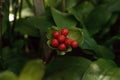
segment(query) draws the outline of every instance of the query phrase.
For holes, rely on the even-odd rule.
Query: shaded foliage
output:
[[[44,14],[35,16],[36,14],[34,7],[36,4],[31,1],[33,0],[21,0],[17,1],[11,0],[6,0],[3,4],[3,10],[2,8],[3,16],[0,21],[0,25],[2,25],[1,34],[0,40],[2,40],[0,52],[0,79],[3,80],[60,80],[106,80],[104,79],[111,80],[119,80],[120,72],[120,67],[119,69],[120,64],[119,59],[120,61],[120,24],[119,26],[120,20],[120,0],[114,1],[116,0],[44,0],[44,6],[45,12]],[[54,26],[60,29],[64,27],[70,29],[70,37],[79,41],[79,47],[78,47],[70,52],[68,52],[63,56],[58,55],[58,51],[51,49],[47,43],[48,39],[46,38],[51,38],[51,34],[47,33],[54,30],[50,30]],[[10,20],[11,18],[12,16],[13,20]],[[1,17],[1,11],[0,14]]]

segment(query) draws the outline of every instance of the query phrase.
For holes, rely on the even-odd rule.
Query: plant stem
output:
[[[19,18],[21,18],[21,14],[23,2],[23,0],[20,0],[20,4],[19,11]]]
[[[25,0],[27,4],[30,9],[33,9],[33,6],[30,2],[30,0]]]
[[[34,5],[34,9],[35,15],[43,15],[45,13],[44,0],[33,0]]]
[[[62,0],[62,11],[65,12],[65,0]]]
[[[2,21],[3,17],[2,12],[2,2],[4,1],[0,0],[0,50],[2,47]]]
[[[12,35],[14,35],[14,30],[16,23],[17,17],[17,13],[19,8],[19,4],[18,0],[16,0],[15,11],[14,15],[14,19],[11,31]]]

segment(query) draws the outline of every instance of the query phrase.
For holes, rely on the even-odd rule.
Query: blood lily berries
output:
[[[60,32],[56,30],[56,31],[53,32],[53,36],[54,38],[58,38],[58,37],[60,34]]]
[[[61,34],[65,36],[67,36],[69,32],[70,31],[66,28],[64,28],[61,30]]]
[[[72,41],[72,39],[68,38],[65,39],[65,44],[68,46],[70,46]]]
[[[58,37],[58,41],[61,43],[65,41],[65,36],[63,35],[59,35]]]
[[[67,48],[68,49],[72,47],[73,48],[77,48],[78,46],[78,42],[74,40],[73,40],[67,36],[69,36],[69,29],[65,28],[64,28],[59,31],[57,30],[53,31],[52,36],[52,40],[51,38],[50,44],[53,48],[58,49],[58,50],[63,52],[67,52]]]
[[[50,45],[51,43],[52,47],[58,47],[59,45],[59,43],[57,39],[52,39]]]
[[[63,43],[59,45],[58,49],[61,51],[65,51],[66,49],[66,45]]]
[[[77,41],[72,41],[71,46],[71,47],[76,48],[78,47],[78,42]]]

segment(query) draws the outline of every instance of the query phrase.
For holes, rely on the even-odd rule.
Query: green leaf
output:
[[[103,27],[101,32],[100,33],[99,37],[101,38],[105,36],[107,33],[108,35],[108,32],[112,29],[110,28],[114,25],[112,24],[115,24],[118,17],[118,14],[113,14],[115,15],[112,15],[108,22],[108,24],[107,22],[105,26],[107,27]]]
[[[25,65],[25,66],[21,73],[19,78],[21,78],[18,80],[42,80],[42,78],[44,74],[45,67],[42,62],[41,60],[34,60],[29,62]]]
[[[92,62],[84,58],[80,57],[75,57],[65,56],[63,57],[58,58],[51,63],[47,65],[46,73],[44,78],[46,79],[44,80],[81,80],[82,77],[84,73],[89,66],[90,64]]]
[[[45,4],[48,6],[53,7],[57,7],[61,4],[61,0],[45,0]]]
[[[101,57],[109,59],[114,59],[115,57],[114,52],[110,49],[100,45],[98,45],[99,52]]]
[[[120,68],[114,68],[113,71],[114,72],[112,76],[111,74],[111,80],[119,80],[120,78]]]
[[[79,0],[66,0],[65,4],[66,2],[66,9],[68,10],[74,7],[78,4]]]
[[[24,64],[27,60],[22,54],[21,56],[21,49],[19,49],[15,47],[16,48],[5,47],[3,48],[2,49],[2,54],[0,54],[2,56],[2,60],[3,58],[1,65],[2,63],[2,67],[6,68],[6,69],[18,74],[21,70],[21,68],[22,68]]]
[[[90,33],[92,35],[93,35],[99,32],[104,25],[108,22],[111,17],[112,13],[111,13],[105,9],[107,8],[103,6],[98,6],[100,7],[96,7],[89,15],[85,22],[86,27]]]
[[[106,7],[108,8],[108,11],[113,12],[120,12],[120,7],[119,9],[120,5],[120,0],[114,1],[115,0],[111,1],[110,2]]]
[[[94,6],[92,5],[93,4],[87,1],[86,1],[82,3],[78,6],[69,10],[69,12],[73,14],[77,20],[81,22],[81,21],[84,22],[85,21],[87,17],[94,8]]]
[[[103,76],[102,79],[103,80],[119,80],[120,76],[120,73],[116,73],[120,71],[120,68],[116,67],[117,68],[113,68],[108,71],[103,75],[101,76]],[[119,76],[114,76],[117,74]]]
[[[25,19],[20,19],[22,20],[18,20],[16,24],[15,31],[15,32],[19,32],[20,34],[25,35],[37,37],[41,36],[40,35],[40,31],[36,28],[34,27],[32,21],[31,23],[27,23],[29,22]]]
[[[48,20],[46,16],[34,16],[36,17],[31,17],[26,19],[22,19],[18,20],[16,24],[15,31],[21,33],[23,35],[27,34],[29,36],[40,37],[40,32],[46,32],[49,26],[50,28],[52,26],[52,22]]]
[[[98,52],[98,45],[94,39],[90,36],[87,30],[83,29],[82,28],[83,35],[83,39],[84,37],[83,43],[80,45],[82,49],[87,49],[95,51],[97,54]]]
[[[41,16],[32,17],[26,20],[28,20],[28,23],[30,23],[30,25],[33,24],[33,28],[34,27],[40,30],[41,34],[43,32],[47,32],[47,29],[55,24],[50,20],[52,19],[50,19],[45,15],[43,15]],[[31,22],[32,22],[33,23],[31,23]]]
[[[90,66],[85,73],[82,79],[83,80],[104,80],[102,79],[106,72],[110,71],[111,69],[117,67],[117,65],[111,60],[104,59],[100,59],[96,61],[90,65]]]
[[[52,15],[55,22],[58,27],[62,28],[63,27],[67,27],[67,28],[71,27],[76,26],[77,22],[75,21],[74,17],[66,13],[63,13],[53,8],[51,8]]]
[[[120,41],[120,35],[117,35],[112,37],[104,43],[109,46],[112,44],[116,41]]]
[[[80,44],[83,42],[83,33],[81,29],[76,27],[73,27],[69,28],[69,30],[68,38],[70,38],[70,39],[78,41],[79,45]]]
[[[17,77],[16,76],[13,72],[7,71],[0,73],[0,80],[17,80]]]
[[[110,59],[114,59],[115,56],[113,52],[109,49],[96,43],[96,41],[91,37],[90,36],[86,30],[84,29],[82,29],[83,33],[83,35],[84,39],[82,44],[80,45],[82,49],[88,50],[92,50],[94,52],[92,52],[94,56],[98,58],[98,57],[101,58],[99,57]]]

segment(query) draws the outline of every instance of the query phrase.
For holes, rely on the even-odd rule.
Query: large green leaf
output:
[[[94,39],[90,36],[87,30],[83,29],[82,28],[83,36],[83,43],[79,45],[82,49],[89,50],[91,50],[95,52],[94,54],[93,52],[93,55],[98,57],[99,56],[98,53],[99,55],[98,45]]]
[[[114,25],[118,17],[118,14],[113,14],[115,15],[112,15],[108,22],[107,22],[105,26],[107,27],[103,27],[101,33],[100,31],[100,35],[97,37],[101,38],[105,36],[107,33],[108,35],[108,33],[111,29],[111,28],[113,25],[113,23]]]
[[[84,49],[95,49],[96,51],[97,45],[97,44],[95,40],[90,36],[87,30],[83,29],[82,29],[84,40],[82,44],[80,46]]]
[[[19,32],[24,35],[27,34],[28,36],[32,36],[39,37],[40,36],[40,32],[46,32],[48,27],[51,27],[52,26],[52,22],[48,20],[46,16],[34,16],[36,17],[31,17],[26,19],[22,19],[17,21],[15,31],[18,32]]]
[[[114,68],[114,69],[113,73],[114,72],[112,76],[111,74],[111,80],[119,80],[120,78],[120,68]]]
[[[99,52],[98,52],[100,57],[106,58],[109,59],[114,59],[115,57],[114,52],[110,49],[104,46],[100,45],[98,45]]]
[[[68,10],[74,7],[78,4],[79,0],[66,0],[65,4],[66,2],[66,5],[65,6],[67,10]]]
[[[19,80],[42,80],[42,78],[44,74],[45,66],[44,66],[42,61],[40,60],[35,60],[28,62],[22,71],[20,75]]]
[[[69,12],[73,14],[77,20],[81,22],[81,21],[84,22],[84,21],[92,10],[94,9],[94,6],[92,5],[93,4],[87,1],[84,2],[80,4],[80,5],[75,7],[75,8],[70,9]]]
[[[55,22],[57,26],[62,28],[63,27],[71,27],[76,26],[77,22],[75,21],[74,17],[66,13],[63,13],[53,8],[51,8],[52,15]]]
[[[57,7],[62,3],[61,0],[45,0],[45,4],[50,7]]]
[[[106,72],[103,76],[101,80],[119,80],[120,76],[120,73],[118,73],[116,73],[120,71],[120,68],[116,67],[117,68],[113,68]],[[118,76],[115,75],[117,74]]]
[[[104,59],[100,59],[96,61],[90,65],[90,66],[85,73],[82,79],[83,80],[103,80],[105,79],[101,79],[104,77],[105,73],[111,70],[111,69],[116,67],[117,65],[111,60]],[[109,79],[108,78],[108,80],[109,80]]]
[[[80,46],[81,48],[87,50],[85,49],[90,50],[94,51],[93,52],[93,55],[96,57],[101,57],[110,59],[114,59],[115,56],[113,52],[107,48],[96,43],[96,42],[88,33],[85,29],[82,29],[83,33],[83,38],[84,38],[83,42]]]
[[[116,41],[120,41],[120,35],[117,35],[110,38],[110,39],[105,42],[105,44],[109,46]]]
[[[111,17],[112,13],[111,13],[105,9],[107,8],[103,6],[98,6],[100,7],[96,7],[89,15],[85,22],[85,24],[87,28],[91,35],[98,33],[104,25],[108,22]]]
[[[24,64],[27,60],[24,56],[21,55],[21,50],[20,52],[21,48],[20,45],[18,46],[13,46],[16,48],[12,48],[6,47],[2,48],[2,53],[0,55],[1,55],[3,60],[2,61],[2,66],[7,69],[13,72],[18,73],[19,73]],[[20,49],[18,49],[19,46]],[[13,42],[13,44],[14,44],[14,43]]]
[[[58,58],[51,63],[47,65],[47,68],[45,76],[45,80],[81,80],[82,77],[84,73],[90,64],[92,62],[84,58],[80,57],[75,57],[65,56],[63,57]]]
[[[113,12],[120,12],[120,7],[119,9],[120,5],[120,0],[114,1],[116,0],[113,0],[109,2],[106,7],[108,8],[108,11]]]
[[[18,20],[15,28],[15,31],[21,33],[19,34],[25,35],[37,37],[39,37],[40,33],[40,31],[32,25],[35,24],[31,22],[30,24],[26,19],[20,19],[22,20]]]
[[[13,72],[7,71],[0,73],[0,80],[17,80],[17,77]]]

